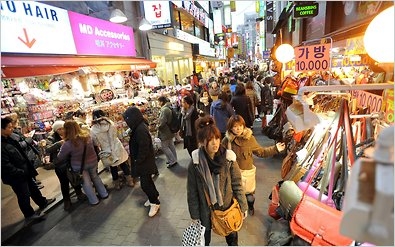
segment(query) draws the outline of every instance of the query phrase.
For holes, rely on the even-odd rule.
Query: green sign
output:
[[[317,3],[312,3],[310,4],[299,4],[295,6],[294,7],[293,14],[294,12],[294,18],[301,18],[314,17],[318,15],[319,8],[319,4]]]

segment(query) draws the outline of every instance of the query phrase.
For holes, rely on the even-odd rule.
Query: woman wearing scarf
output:
[[[200,147],[192,152],[192,160],[188,168],[187,187],[187,197],[189,213],[193,221],[200,220],[202,225],[206,227],[205,238],[205,245],[208,246],[211,241],[211,226],[210,209],[205,196],[205,189],[206,189],[212,205],[217,209],[225,211],[232,205],[233,197],[237,200],[245,218],[247,215],[247,204],[242,185],[240,169],[237,163],[235,153],[231,150],[227,150],[221,145],[221,133],[215,125],[212,116],[205,116],[198,119],[196,123],[197,135],[197,139]],[[225,238],[228,245],[233,246],[238,246],[238,232],[232,232]]]
[[[196,132],[195,125],[194,127],[195,122],[198,117],[198,113],[194,105],[194,102],[191,96],[187,95],[182,98],[181,104],[182,108],[181,113],[182,113],[181,124],[181,131],[180,129],[181,136],[184,140],[184,149],[186,148],[187,149],[190,156],[192,157],[191,154],[196,148],[197,150]]]
[[[225,137],[222,141],[222,145],[223,145],[234,151],[237,157],[237,162],[241,170],[243,181],[243,185],[247,200],[250,215],[254,215],[255,189],[256,182],[255,180],[256,172],[255,174],[256,168],[253,164],[253,154],[261,158],[270,157],[284,150],[285,148],[285,144],[279,142],[269,147],[262,147],[255,138],[251,129],[246,127],[246,124],[242,116],[238,115],[232,115],[228,122]]]

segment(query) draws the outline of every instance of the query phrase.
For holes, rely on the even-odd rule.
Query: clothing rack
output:
[[[394,89],[394,84],[392,83],[377,83],[373,84],[366,84],[346,85],[335,85],[315,86],[307,86],[301,87],[298,91],[298,96],[303,96],[305,92],[310,92],[331,91],[340,91],[361,90],[373,90],[390,89]]]

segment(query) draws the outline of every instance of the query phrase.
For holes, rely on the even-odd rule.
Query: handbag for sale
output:
[[[205,244],[205,240],[204,236],[206,227],[204,227],[201,223],[199,219],[197,222],[193,222],[184,230],[182,240],[182,246],[204,246]]]
[[[74,171],[72,168],[70,163],[68,163],[66,173],[66,175],[70,182],[73,187],[75,187],[80,185],[83,183],[83,179],[82,174],[85,163],[86,149],[86,145],[85,143],[84,148],[83,154],[82,156],[81,167],[79,171]]]
[[[330,245],[335,246],[349,246],[353,241],[353,240],[340,234],[340,224],[342,217],[342,212],[335,209],[315,199],[308,196],[303,196],[302,199],[295,210],[290,223],[291,230],[294,235],[296,235],[314,246],[326,246]]]
[[[296,184],[294,181],[291,181],[287,180],[289,181],[284,181],[281,185],[279,192],[279,203],[281,211],[283,215],[283,218],[288,220],[291,219],[295,209],[302,198],[303,192]]]
[[[268,208],[268,214],[273,218],[277,220],[277,219],[281,218],[281,215],[278,214],[279,202],[279,190],[281,185],[283,181],[279,181],[274,187],[273,185],[272,191],[269,197],[269,201],[270,199],[271,201]]]
[[[211,218],[212,228],[215,233],[221,236],[226,236],[233,232],[238,231],[242,227],[243,221],[243,214],[241,210],[240,206],[238,202],[235,198],[233,198],[233,202],[231,206],[226,210],[225,211],[219,210],[213,210],[212,208],[211,214]]]

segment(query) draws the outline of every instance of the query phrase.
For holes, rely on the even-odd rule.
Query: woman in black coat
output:
[[[181,114],[182,112],[181,127],[180,133],[184,140],[184,150],[185,148],[189,151],[188,152],[191,157],[192,151],[193,151],[198,148],[197,147],[195,123],[199,116],[198,115],[197,109],[195,107],[193,99],[191,96],[187,95],[182,98],[181,105],[182,107]]]
[[[148,127],[148,123],[144,118],[141,112],[137,107],[133,106],[128,108],[122,116],[130,129],[129,152],[131,158],[132,176],[135,177],[140,177],[140,183],[142,189],[148,197],[151,208],[150,207],[149,216],[151,217],[155,216],[158,211],[160,206],[159,195],[151,175],[159,173],[155,161],[155,154],[151,135]]]
[[[234,109],[236,114],[242,116],[245,121],[246,125],[249,129],[253,127],[254,115],[251,109],[252,109],[252,103],[250,99],[246,94],[246,92],[245,87],[243,83],[238,83],[235,90],[235,93],[230,102]]]

